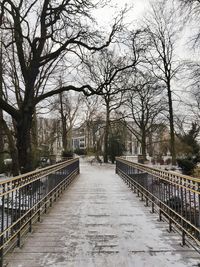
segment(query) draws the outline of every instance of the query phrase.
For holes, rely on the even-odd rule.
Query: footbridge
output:
[[[71,266],[76,267],[113,267],[123,266],[140,267],[174,266],[183,267],[200,266],[200,256],[199,252],[200,238],[200,217],[199,213],[200,193],[200,180],[170,172],[163,171],[117,158],[116,165],[90,163],[85,160],[74,159],[4,181],[0,183],[1,226],[0,245],[0,255],[1,259],[0,266],[17,267],[66,267]]]

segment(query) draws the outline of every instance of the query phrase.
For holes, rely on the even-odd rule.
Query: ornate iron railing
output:
[[[146,201],[146,207],[151,203],[152,212],[158,211],[159,216],[159,220],[166,219],[169,224],[169,231],[171,231],[173,226],[182,234],[182,245],[184,245],[186,241],[186,236],[188,242],[193,240],[192,244],[195,244],[195,248],[199,250],[200,242],[200,179],[193,178],[189,176],[182,175],[178,173],[161,170],[150,167],[137,163],[130,162],[121,158],[116,158],[116,171],[131,188],[136,193],[140,196],[142,200]]]
[[[40,221],[41,215],[47,212],[47,209],[52,206],[53,201],[55,201],[76,176],[79,172],[79,159],[73,159],[68,161],[63,162],[41,169],[0,182],[0,225],[1,229],[0,238],[0,266],[3,266],[3,257],[9,250],[15,246],[20,246],[22,236],[27,233],[32,231],[32,224],[36,221]]]

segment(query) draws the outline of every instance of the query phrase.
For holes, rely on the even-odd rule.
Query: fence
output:
[[[169,231],[171,231],[173,226],[182,234],[182,245],[184,245],[186,241],[186,236],[188,242],[193,240],[196,248],[199,249],[200,241],[200,179],[198,179],[172,172],[157,169],[140,164],[131,162],[117,157],[116,162],[116,171],[131,188],[136,193],[146,202],[146,206],[151,205],[152,212],[158,212],[160,220],[164,219],[168,221],[169,225]]]
[[[79,160],[77,159],[67,161],[63,162],[38,170],[22,175],[13,178],[5,181],[0,182],[0,212],[1,220],[0,225],[1,229],[0,240],[0,266],[3,266],[3,256],[13,247],[21,245],[21,239],[24,234],[32,231],[32,224],[37,221],[40,221],[41,215],[47,212],[47,209],[52,206],[53,201],[55,201],[78,173],[79,173]]]

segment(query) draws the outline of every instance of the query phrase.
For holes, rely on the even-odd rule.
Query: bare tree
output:
[[[193,23],[192,32],[193,36],[192,39],[194,46],[199,46],[200,36],[199,21],[200,23],[200,1],[198,0],[177,0],[176,3],[178,3],[179,7],[181,11],[181,14],[183,17],[186,25],[188,25],[188,21],[189,23],[192,21],[196,23]],[[196,27],[193,26],[196,24]]]
[[[110,33],[107,38],[95,28],[92,29],[95,23],[91,13],[98,5],[91,0],[71,1],[66,0],[60,1],[42,0],[25,0],[17,1],[3,0],[0,4],[0,28],[5,33],[8,38],[4,43],[4,47],[8,55],[12,49],[12,53],[16,68],[16,79],[18,86],[11,89],[7,94],[9,99],[3,98],[0,99],[0,108],[10,114],[15,121],[16,125],[16,130],[17,146],[19,157],[19,163],[21,172],[25,172],[32,169],[31,151],[31,137],[30,132],[32,124],[33,115],[35,111],[35,107],[42,101],[47,98],[64,91],[73,90],[84,93],[88,95],[101,92],[103,84],[95,88],[88,84],[72,83],[65,83],[62,88],[54,86],[53,79],[55,75],[59,72],[59,64],[64,57],[67,61],[71,60],[72,56],[81,60],[82,54],[91,51],[98,51],[108,46],[114,38],[116,32],[121,29],[122,24],[123,12],[115,20]],[[7,83],[12,84],[11,78]],[[100,2],[105,4],[106,0]]]
[[[162,88],[158,82],[158,80],[147,73],[138,72],[133,78],[130,82],[128,95],[127,99],[125,103],[127,115],[127,117],[134,121],[132,123],[126,122],[127,128],[131,131],[141,145],[142,151],[143,160],[146,160],[147,144],[147,139],[150,135],[154,128],[161,114],[166,108],[166,104],[163,100]]]
[[[151,68],[152,73],[164,84],[167,91],[168,105],[169,116],[170,132],[170,143],[172,159],[172,163],[176,164],[175,138],[174,127],[173,97],[172,82],[176,75],[180,67],[179,63],[176,59],[175,53],[176,43],[180,29],[176,26],[175,11],[173,7],[168,7],[164,0],[152,6],[152,12],[151,16],[147,21],[147,35],[149,39],[149,50],[147,59]]]
[[[59,93],[59,94],[53,105],[53,112],[58,111],[59,115],[59,119],[61,122],[61,128],[62,142],[63,150],[64,152],[71,151],[72,151],[72,128],[74,127],[75,121],[77,118],[78,113],[81,107],[81,104],[83,97],[80,95],[73,96],[70,92],[61,92],[63,93]]]
[[[42,157],[44,157],[46,162],[47,158],[51,160],[51,156],[58,156],[54,153],[59,152],[56,150],[60,147],[59,143],[60,139],[60,125],[58,120],[53,118],[49,118],[39,117],[37,119],[37,133],[38,131],[37,139],[39,151],[40,160],[41,162]],[[55,157],[54,160],[56,159]]]
[[[195,57],[193,57],[193,61],[187,61],[186,63],[187,71],[190,73],[187,77],[189,81],[189,97],[191,100],[189,104],[188,98],[185,104],[189,109],[191,116],[193,116],[193,121],[199,121],[200,117],[200,95],[199,91],[200,87],[200,66],[199,57],[200,35],[200,29],[199,25],[200,19],[200,0],[177,0],[176,3],[178,3],[181,11],[181,15],[185,18],[185,25],[186,29],[190,34],[187,41],[188,41],[186,45],[191,49],[192,47]],[[192,24],[192,31],[190,31],[191,27]],[[188,122],[191,123],[191,118]]]
[[[102,102],[106,109],[104,139],[104,162],[107,163],[108,161],[108,144],[110,127],[111,119],[111,113],[119,109],[123,102],[123,98],[125,93],[127,89],[126,84],[127,86],[129,75],[128,70],[132,70],[134,72],[141,59],[141,57],[144,52],[144,44],[140,42],[141,38],[141,32],[142,31],[138,30],[130,32],[124,32],[124,36],[121,40],[122,47],[125,47],[124,51],[122,50],[114,49],[112,50],[104,49],[98,58],[94,58],[92,65],[87,63],[90,79],[98,86],[103,83],[103,96],[101,94]]]
[[[82,118],[85,122],[86,130],[86,142],[87,146],[86,148],[88,153],[92,152],[95,153],[96,158],[99,159],[99,156],[102,152],[102,147],[103,137],[102,133],[104,117],[102,106],[102,104],[100,101],[100,97],[96,95],[94,95],[84,99],[84,106],[85,104],[84,113],[84,117]]]
[[[102,103],[105,107],[105,119],[104,142],[104,162],[107,163],[108,161],[108,143],[110,127],[111,115],[113,111],[118,109],[122,104],[125,91],[125,86],[127,78],[126,71],[128,69],[136,66],[137,60],[134,56],[134,59],[130,61],[125,57],[118,57],[115,51],[110,51],[105,48],[98,57],[94,57],[92,65],[90,61],[87,65],[90,79],[97,85],[104,84],[103,93],[100,97],[101,97]]]
[[[188,124],[192,123],[191,122],[191,116],[193,121],[199,122],[200,120],[200,81],[199,77],[200,73],[200,64],[197,60],[196,62],[187,62],[186,67],[186,71],[187,69],[186,76],[185,74],[187,80],[185,81],[187,82],[185,88],[186,86],[187,97],[183,102],[184,106],[186,107],[188,112],[187,113],[186,119],[189,119],[183,121],[188,121]]]

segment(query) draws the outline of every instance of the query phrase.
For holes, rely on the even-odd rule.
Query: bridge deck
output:
[[[198,266],[199,258],[199,254],[194,252],[192,248],[180,246],[180,237],[175,233],[168,233],[166,223],[157,221],[158,217],[154,214],[151,214],[149,208],[144,207],[144,202],[140,201],[114,172],[114,167],[110,166],[89,165],[83,162],[81,166],[81,174],[66,191],[60,199],[53,207],[48,214],[43,217],[42,222],[37,224],[34,228],[33,233],[29,235],[21,249],[17,248],[13,253],[7,256],[6,262],[9,262],[8,267],[40,267],[44,266],[53,267],[68,267],[73,266],[86,267],[90,266],[107,267],[117,266],[146,267],[155,267],[159,266],[166,267],[172,266],[176,267],[193,266]]]

